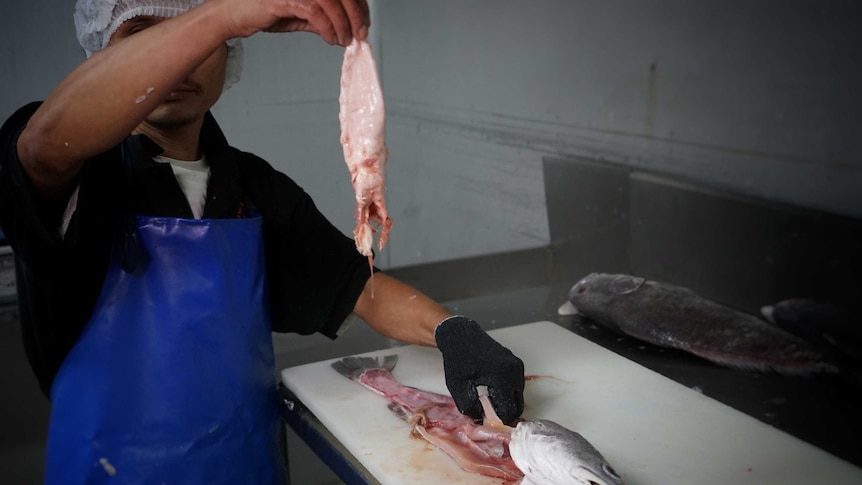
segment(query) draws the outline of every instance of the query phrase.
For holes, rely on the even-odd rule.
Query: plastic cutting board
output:
[[[526,382],[524,418],[548,418],[581,433],[603,454],[628,485],[812,484],[862,484],[862,469],[704,395],[679,384],[550,322],[537,322],[488,332],[525,361],[526,374],[542,376]],[[387,409],[388,400],[335,373],[328,360],[282,370],[282,381],[357,459],[384,485],[498,484],[502,481],[478,476],[463,471],[448,456],[425,441],[410,437],[408,425]],[[380,356],[395,353],[400,357],[393,374],[403,384],[446,394],[441,355],[436,349],[406,346],[361,355]]]

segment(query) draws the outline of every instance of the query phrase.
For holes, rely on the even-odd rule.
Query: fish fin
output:
[[[356,380],[365,372],[370,369],[378,369],[383,368],[390,372],[394,369],[398,359],[398,355],[388,355],[383,358],[382,365],[376,357],[362,357],[354,356],[346,357],[331,364],[332,368],[344,376],[352,380]]]
[[[708,352],[697,349],[685,349],[693,354],[722,366],[745,371],[754,371],[764,373],[774,372],[779,374],[793,376],[803,376],[822,373],[835,373],[839,371],[837,367],[828,362],[814,359],[804,361],[796,362],[757,361],[745,360],[733,355],[727,355],[715,352]]]
[[[387,371],[392,372],[396,365],[398,360],[398,356],[394,354],[390,355],[384,356],[383,366]]]
[[[577,308],[571,301],[567,301],[562,305],[558,308],[558,314],[564,316],[568,316],[578,314]]]
[[[641,288],[646,282],[645,278],[626,275],[617,275],[611,283],[611,290],[614,295],[623,295],[635,292]]]
[[[774,305],[766,305],[761,308],[761,313],[765,320],[772,324],[775,324],[774,315]]]
[[[402,406],[396,403],[390,402],[387,407],[391,411],[397,415],[405,421],[409,420],[411,416],[409,411]]]

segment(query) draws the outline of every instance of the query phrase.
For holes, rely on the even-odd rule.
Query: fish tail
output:
[[[396,403],[390,402],[387,407],[391,411],[397,415],[405,421],[409,421],[412,415],[405,407]]]
[[[391,373],[397,363],[398,355],[388,355],[383,357],[382,365],[376,357],[362,357],[354,356],[346,357],[331,364],[332,368],[344,376],[352,380],[357,380],[362,374],[371,369],[385,369]]]

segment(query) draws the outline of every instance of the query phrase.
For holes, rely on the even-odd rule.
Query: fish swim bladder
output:
[[[451,397],[403,385],[393,377],[392,372],[397,362],[397,355],[384,356],[382,364],[374,357],[347,357],[331,364],[336,371],[387,399],[389,408],[411,426],[411,433],[420,436],[440,449],[456,461],[466,472],[502,479],[504,484],[540,485],[622,485],[623,481],[597,450],[581,435],[549,420],[521,420],[513,427],[505,426],[495,414],[486,392],[479,391],[486,417],[483,424],[460,413]]]

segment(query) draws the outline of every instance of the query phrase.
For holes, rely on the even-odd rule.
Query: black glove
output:
[[[477,394],[476,385],[487,385],[490,400],[499,418],[505,423],[511,423],[521,415],[524,407],[523,392],[525,383],[523,362],[510,351],[491,338],[476,322],[462,316],[454,316],[443,321],[435,330],[435,339],[443,357],[446,384],[459,410],[464,414],[476,419],[483,418],[483,410]]]

